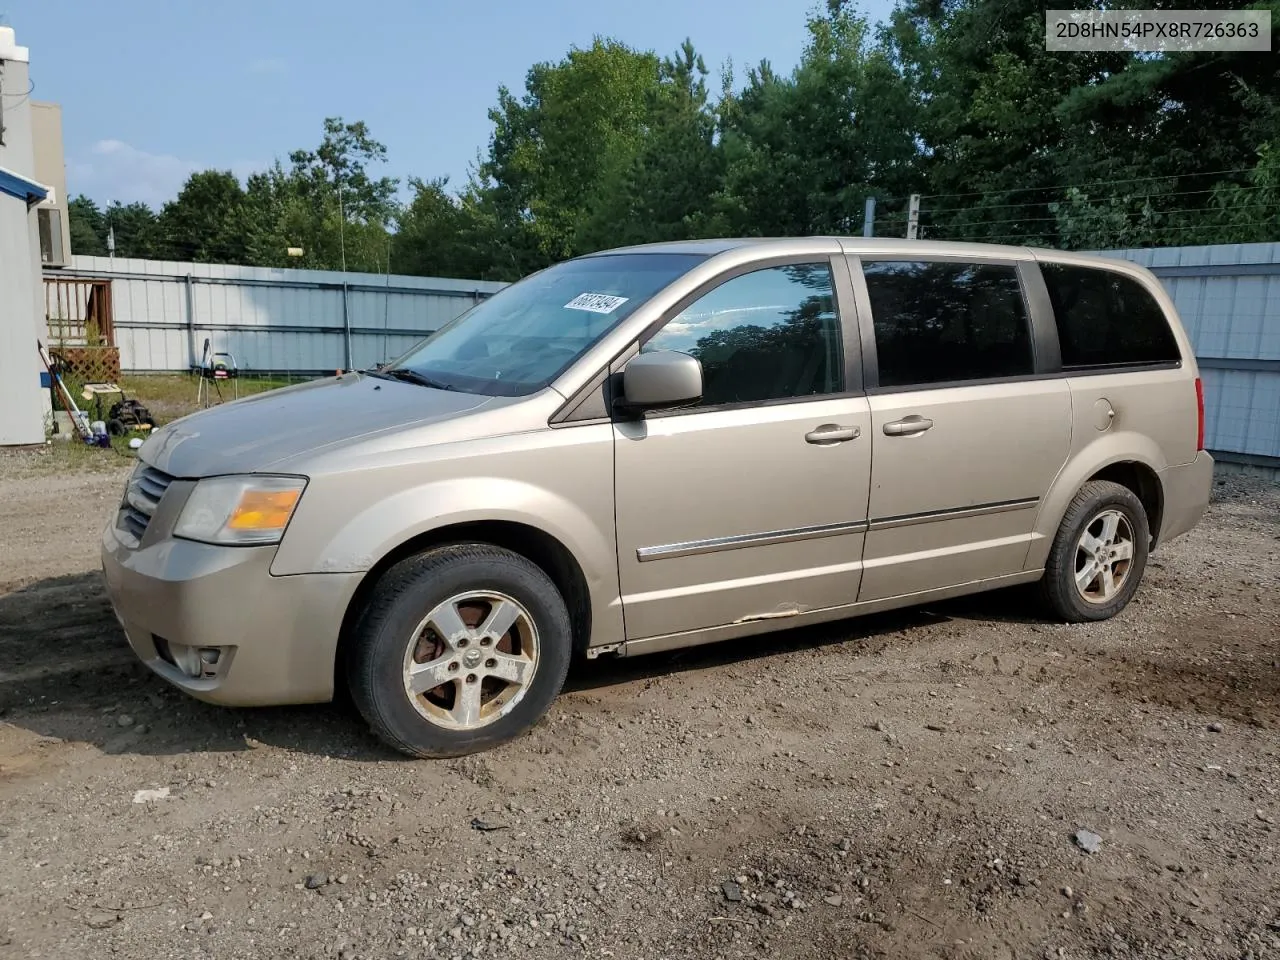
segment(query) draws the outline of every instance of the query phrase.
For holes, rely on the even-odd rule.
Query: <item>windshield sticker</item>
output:
[[[565,308],[585,311],[602,314],[610,313],[627,301],[628,297],[617,296],[597,293],[581,293],[566,304]]]

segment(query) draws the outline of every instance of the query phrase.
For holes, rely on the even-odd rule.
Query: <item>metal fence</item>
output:
[[[1106,251],[1104,255],[1129,260],[1151,269],[1161,280],[1175,302],[1194,347],[1205,385],[1206,445],[1221,460],[1272,470],[1280,469],[1280,242]]]
[[[68,269],[45,271],[46,285],[65,285],[72,280],[110,281],[114,336],[123,371],[186,371],[201,361],[206,338],[212,351],[231,354],[241,370],[295,375],[366,367],[403,353],[421,338],[504,286],[500,283],[451,279],[74,256]]]
[[[204,339],[209,338],[212,350],[232,353],[242,370],[298,375],[364,367],[400,354],[425,335],[499,289],[503,284],[452,279],[259,268],[76,256],[68,270],[46,271],[46,278],[109,280],[120,366],[127,371],[184,371],[200,361]],[[1280,470],[1280,243],[1104,251],[1104,255],[1129,260],[1151,268],[1170,291],[1194,345],[1205,383],[1207,445],[1223,460]]]

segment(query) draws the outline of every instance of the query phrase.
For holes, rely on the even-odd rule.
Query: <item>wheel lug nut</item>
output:
[[[458,647],[466,647],[469,642],[467,638],[463,638],[458,641]]]
[[[459,668],[459,664],[455,661],[449,663],[448,668],[451,672],[456,672]]]
[[[490,658],[485,661],[485,667],[491,669],[495,667],[497,662],[495,658]]]
[[[477,679],[476,674],[468,674],[466,678],[466,683],[475,683]]]
[[[487,637],[480,639],[481,646],[487,646],[491,643],[491,639]]]

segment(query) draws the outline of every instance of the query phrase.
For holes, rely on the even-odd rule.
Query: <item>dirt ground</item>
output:
[[[345,706],[229,711],[180,696],[134,661],[111,614],[97,575],[97,534],[119,495],[128,464],[105,461],[100,472],[50,470],[46,457],[3,456],[0,468],[0,957],[253,958],[703,957],[856,958],[1280,957],[1280,487],[1236,479],[1219,481],[1209,519],[1156,554],[1136,602],[1112,623],[1070,627],[1042,621],[1025,593],[1004,593],[655,657],[580,665],[547,718],[526,737],[487,755],[446,762],[408,762],[380,747]],[[1092,854],[1076,844],[1081,828],[1101,838]],[[137,790],[168,790],[168,797],[136,803]]]

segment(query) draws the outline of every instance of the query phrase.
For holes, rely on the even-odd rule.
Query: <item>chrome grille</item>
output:
[[[164,494],[174,478],[160,470],[140,463],[128,482],[120,509],[117,527],[140,541]]]

